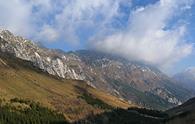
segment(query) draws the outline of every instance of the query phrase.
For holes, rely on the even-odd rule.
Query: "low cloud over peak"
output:
[[[159,66],[164,69],[165,68],[185,57],[191,53],[193,48],[192,44],[186,42],[184,38],[186,32],[186,28],[185,24],[180,25],[175,22],[175,25],[169,27],[170,21],[177,15],[174,13],[182,13],[181,6],[185,6],[190,4],[192,2],[181,0],[182,1],[170,0],[162,0],[154,4],[150,5],[143,8],[139,8],[133,11],[130,16],[128,27],[125,31],[118,32],[109,36],[107,36],[102,40],[98,41],[94,40],[95,46],[98,50],[104,51],[121,55],[129,59],[134,60],[142,61]]]

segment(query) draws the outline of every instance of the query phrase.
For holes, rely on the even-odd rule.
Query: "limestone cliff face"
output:
[[[188,98],[190,93],[184,89],[176,85],[172,80],[157,69],[151,66],[137,62],[128,61],[126,59],[106,54],[99,52],[84,50],[66,53],[59,50],[54,50],[40,47],[35,43],[31,41],[18,36],[15,36],[10,32],[6,30],[2,30],[0,33],[0,51],[3,52],[9,53],[19,58],[24,60],[31,61],[33,64],[49,74],[61,77],[67,79],[85,80],[90,85],[95,88],[106,91],[110,93],[128,101],[148,107],[158,106],[159,104],[165,108],[168,106],[180,104],[184,100]],[[154,105],[149,104],[153,103]]]
[[[53,50],[42,48],[41,48],[36,44],[32,42],[31,41],[18,36],[14,36],[13,34],[6,30],[3,30],[0,34],[1,41],[0,46],[1,51],[10,53],[19,58],[33,62],[35,66],[37,66],[41,69],[49,73],[50,74],[58,76],[63,78],[67,78],[80,80],[84,80],[85,78],[83,74],[82,73],[82,69],[77,65],[73,68],[71,68],[71,64],[75,63],[73,62],[78,62],[80,61],[79,58],[71,54],[67,55],[59,53]]]

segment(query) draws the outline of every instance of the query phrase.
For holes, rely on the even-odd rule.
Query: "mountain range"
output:
[[[47,123],[64,124],[70,123],[81,124],[120,124],[131,123],[140,124],[144,123],[149,124],[193,124],[195,102],[194,99],[187,100],[195,95],[192,87],[194,76],[194,69],[189,69],[182,73],[178,74],[171,78],[155,67],[141,62],[128,60],[119,56],[91,50],[82,50],[66,52],[61,50],[44,48],[40,46],[36,43],[19,36],[16,36],[7,30],[0,31],[0,123],[38,123],[43,124]]]
[[[10,31],[6,30],[2,30],[0,33],[0,48],[1,54],[9,54],[10,59],[14,57],[31,63],[34,67],[40,69],[42,72],[47,73],[52,76],[57,77],[68,80],[77,80],[86,82],[87,85],[94,88],[105,92],[122,100],[126,101],[130,104],[134,104],[145,107],[150,108],[162,110],[167,109],[176,105],[179,105],[193,95],[191,91],[186,89],[179,85],[178,85],[176,81],[169,77],[153,66],[138,62],[128,60],[121,57],[96,51],[88,50],[83,50],[66,52],[60,51],[62,50],[49,49],[42,47],[35,43],[22,37],[13,35]],[[1,60],[1,63],[4,63],[4,60]]]
[[[178,83],[182,86],[192,90],[195,91],[195,68],[189,68],[180,73],[174,75],[173,78],[178,81]]]

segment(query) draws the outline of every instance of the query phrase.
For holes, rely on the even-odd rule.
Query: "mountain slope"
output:
[[[138,105],[150,108],[162,109],[166,109],[172,106],[180,104],[191,96],[191,93],[185,89],[179,86],[171,79],[165,75],[157,69],[151,66],[142,63],[130,61],[123,58],[98,52],[85,50],[81,51],[71,52],[66,53],[62,51],[58,50],[53,50],[40,47],[36,44],[19,36],[15,36],[7,30],[3,30],[0,34],[0,51],[8,53],[18,58],[32,62],[35,67],[39,68],[43,71],[55,76],[57,76],[66,79],[71,79],[82,80],[86,82],[91,86],[100,90],[105,91],[122,99],[129,101],[129,103],[140,104]]]
[[[150,109],[140,108],[130,108],[126,110],[122,109],[115,109],[111,111],[107,112],[97,115],[93,116],[93,115],[84,120],[81,120],[77,123],[82,124],[82,123],[89,124],[195,124],[195,98],[192,98],[183,104],[179,106],[163,112],[164,111],[148,110]]]
[[[100,89],[103,88],[112,93],[118,96],[126,99],[131,102],[135,102],[146,107],[160,109],[164,109],[170,106],[180,104],[191,96],[189,91],[183,88],[178,85],[170,78],[154,67],[149,65],[144,64],[139,62],[129,61],[123,58],[116,56],[98,52],[82,50],[74,52],[81,60],[85,65],[83,69],[86,75],[86,79],[91,81],[92,85]]]
[[[195,124],[195,98],[193,98],[189,100],[183,104],[179,106],[169,110],[166,112],[168,113],[170,117],[167,122],[166,124]]]
[[[181,83],[179,84],[187,88],[188,89],[194,90],[195,92],[195,68],[190,68],[188,69],[187,69],[184,71],[173,76],[174,79],[178,81],[178,83]]]
[[[134,108],[132,108],[127,110],[121,109],[117,109],[107,112],[95,116],[91,116],[84,120],[79,120],[81,121],[74,123],[77,124],[112,124],[164,124],[164,121],[167,116],[167,114],[163,112],[159,111],[144,109],[138,108],[140,109]]]
[[[48,107],[59,112],[63,113],[68,121],[73,121],[87,117],[91,113],[97,114],[109,109],[117,107],[126,108],[130,106],[127,102],[120,100],[113,96],[106,94],[106,93],[93,88],[88,85],[83,81],[75,80],[67,80],[53,76],[43,72],[43,71],[33,65],[31,62],[22,60],[14,57],[7,53],[1,53],[0,56],[0,98],[7,100],[17,97],[18,98],[29,99],[34,101],[39,102],[44,106]]]

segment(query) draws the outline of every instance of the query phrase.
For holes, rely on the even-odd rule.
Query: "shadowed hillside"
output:
[[[96,115],[92,115],[90,116],[86,119],[78,121],[76,124],[195,124],[195,98],[189,100],[183,104],[179,106],[164,112],[162,111],[151,110],[143,108],[130,108],[126,110],[124,109],[115,109],[111,111]]]
[[[167,114],[160,111],[151,110],[138,108],[132,108],[127,110],[121,109],[116,109],[109,112],[106,112],[102,114],[91,116],[84,120],[82,120],[76,123],[77,124],[163,124],[168,115]]]
[[[167,124],[195,124],[195,98],[193,98],[189,100],[183,104],[179,106],[169,110],[166,112],[168,113],[170,117],[167,122]]]

